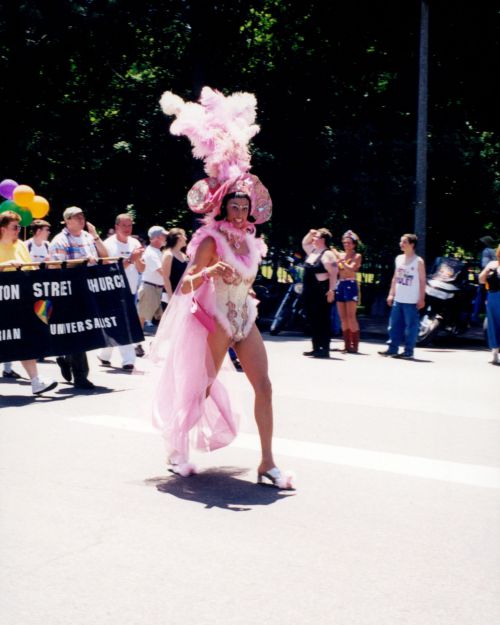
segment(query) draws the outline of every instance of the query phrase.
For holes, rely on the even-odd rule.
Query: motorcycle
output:
[[[467,263],[455,258],[445,257],[437,257],[426,283],[426,301],[420,321],[417,344],[423,346],[431,343],[443,329],[451,335],[457,335],[463,333],[469,328],[473,305],[477,290],[477,285],[472,284],[469,280],[469,269]]]
[[[305,331],[307,327],[307,322],[302,300],[303,284],[303,264],[298,262],[296,258],[290,257],[286,257],[289,264],[288,273],[292,280],[286,291],[284,296],[273,318],[270,328],[270,333],[273,337],[285,330],[294,330]]]

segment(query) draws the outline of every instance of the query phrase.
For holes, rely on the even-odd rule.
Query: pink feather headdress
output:
[[[188,193],[188,203],[192,211],[200,214],[211,213],[213,217],[219,212],[223,197],[228,193],[240,191],[249,195],[251,202],[251,214],[258,224],[270,219],[272,204],[268,191],[256,176],[249,173],[251,156],[249,150],[249,142],[261,128],[255,123],[257,103],[254,94],[238,92],[226,97],[221,93],[208,87],[203,87],[199,103],[186,102],[171,92],[165,92],[160,99],[161,108],[166,115],[175,115],[176,119],[171,123],[170,132],[175,135],[184,135],[191,140],[193,156],[204,161],[204,168],[209,178],[198,181]]]

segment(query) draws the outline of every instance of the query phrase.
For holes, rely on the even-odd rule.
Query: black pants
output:
[[[80,352],[67,355],[63,357],[66,361],[69,366],[70,366],[74,382],[78,383],[87,380],[89,372],[88,360],[87,359],[86,352]]]
[[[327,292],[329,288],[329,280],[309,284],[304,293],[305,308],[311,331],[313,351],[329,351],[331,332],[331,305],[327,301]]]

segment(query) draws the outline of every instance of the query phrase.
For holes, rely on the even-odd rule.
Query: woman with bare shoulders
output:
[[[187,197],[189,208],[199,215],[204,215],[203,226],[195,232],[187,249],[189,264],[164,314],[152,348],[152,359],[164,362],[153,401],[153,422],[164,437],[170,470],[186,478],[197,471],[189,459],[191,445],[201,451],[210,451],[229,445],[237,434],[238,426],[230,384],[225,384],[220,371],[229,347],[233,346],[255,394],[254,413],[261,443],[261,456],[257,471],[257,481],[283,489],[292,489],[292,476],[281,471],[275,464],[272,447],[273,435],[272,391],[264,342],[256,325],[257,303],[252,288],[259,264],[267,249],[262,239],[256,235],[255,224],[262,224],[270,218],[272,207],[270,195],[257,176],[248,173],[250,160],[247,143],[259,128],[252,123],[256,102],[253,94],[237,93],[238,98],[228,103],[230,98],[205,86],[199,104],[187,103],[168,91],[162,97],[161,103],[164,113],[178,117],[171,125],[171,133],[189,136],[197,157],[203,157],[208,177],[195,183]],[[214,124],[218,133],[210,134],[210,124]],[[193,108],[200,111],[198,117],[192,115]]]
[[[341,322],[342,331],[344,340],[344,352],[349,353],[358,353],[360,330],[356,315],[358,303],[358,288],[356,280],[356,274],[359,270],[362,263],[362,256],[357,250],[357,246],[359,242],[359,237],[351,230],[349,230],[342,235],[343,252],[337,252],[337,259],[339,274],[339,279],[337,284],[336,295],[337,308]]]
[[[492,358],[491,362],[496,365],[500,364],[499,354],[500,342],[500,244],[496,250],[496,260],[489,261],[479,275],[479,283],[487,286],[487,316],[488,324],[487,328],[488,334],[488,342],[492,352]]]
[[[169,302],[181,278],[185,271],[188,263],[188,259],[185,250],[187,242],[187,236],[183,229],[174,227],[169,230],[166,237],[166,246],[163,251],[162,262],[162,272],[164,284],[164,288]]]

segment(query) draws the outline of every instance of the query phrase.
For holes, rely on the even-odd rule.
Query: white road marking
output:
[[[480,465],[467,464],[406,455],[346,447],[297,440],[274,438],[274,449],[276,454],[310,460],[377,471],[381,471],[421,478],[488,488],[500,489],[500,468]],[[87,424],[101,426],[142,433],[157,433],[155,429],[147,423],[136,419],[106,415],[90,415],[81,417],[75,417],[70,420]],[[257,434],[240,433],[231,446],[251,450],[259,450],[260,446]]]

